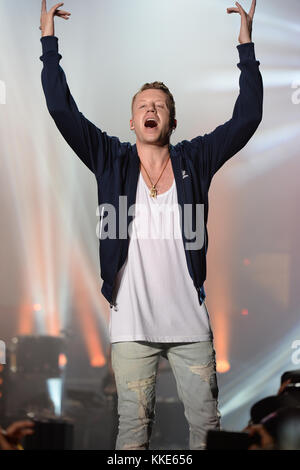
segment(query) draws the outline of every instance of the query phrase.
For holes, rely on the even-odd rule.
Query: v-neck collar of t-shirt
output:
[[[157,194],[156,198],[160,198],[168,194],[173,188],[175,184],[175,177],[171,186],[167,191],[166,191],[160,194]],[[140,177],[144,185],[148,191],[148,193],[150,192],[150,188],[147,185],[145,181],[141,172],[140,173]],[[149,193],[149,197],[151,197],[150,195]]]

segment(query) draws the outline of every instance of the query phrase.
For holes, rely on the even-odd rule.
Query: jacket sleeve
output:
[[[237,47],[240,61],[237,65],[241,72],[239,80],[239,95],[236,101],[231,119],[215,128],[213,132],[195,138],[190,141],[190,150],[195,160],[200,159],[197,163],[204,177],[207,177],[210,183],[213,176],[226,161],[242,149],[247,143],[253,135],[262,119],[263,105],[263,83],[261,74],[259,70],[260,62],[255,59],[254,42],[240,44]]]
[[[43,54],[40,58],[43,63],[43,67],[41,75],[42,85],[46,100],[48,110],[60,132],[66,141],[78,156],[91,171],[96,175],[101,175],[105,169],[120,152],[121,143],[118,138],[109,136],[98,128],[91,122],[79,111],[75,102],[71,94],[67,83],[65,74],[59,63],[62,57],[58,52],[58,38],[55,36],[45,36],[41,38]]]

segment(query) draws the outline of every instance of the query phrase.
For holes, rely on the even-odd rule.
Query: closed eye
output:
[[[163,105],[157,105],[157,107],[159,107],[163,108],[165,106]],[[141,108],[145,107],[145,105],[141,105],[141,106],[138,107]]]

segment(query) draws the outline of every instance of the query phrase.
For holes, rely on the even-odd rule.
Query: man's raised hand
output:
[[[40,25],[39,29],[41,30],[42,34],[42,36],[53,36],[54,34],[54,16],[58,16],[66,20],[69,19],[70,13],[66,11],[60,10],[57,9],[65,3],[59,3],[55,5],[47,12],[47,9],[46,0],[42,0],[41,14]]]
[[[227,8],[227,13],[239,13],[241,16],[241,25],[240,32],[238,40],[239,40],[240,44],[247,43],[252,41],[251,37],[252,35],[252,26],[256,5],[256,0],[252,0],[251,8],[250,9],[248,14],[237,1],[234,3],[238,6],[236,8],[232,7],[231,8]]]

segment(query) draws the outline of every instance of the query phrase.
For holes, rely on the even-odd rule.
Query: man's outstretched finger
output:
[[[41,9],[42,13],[46,13],[47,11],[46,0],[42,0],[42,4]]]
[[[251,9],[250,7],[249,15],[252,19],[253,17],[255,12],[256,4],[256,0],[252,0]]]
[[[68,16],[66,15],[71,15],[71,13],[63,10],[58,10],[57,13],[62,14]]]
[[[246,13],[242,6],[237,2],[234,3],[237,5],[238,10],[241,14],[242,15],[246,15]]]
[[[235,13],[233,12],[239,13],[239,12],[238,8],[230,7],[232,8],[227,8],[227,13]]]
[[[61,10],[57,10],[55,13],[55,15],[63,17],[69,17],[71,14],[72,13]]]
[[[62,2],[60,3],[59,3],[55,5],[50,9],[49,13],[50,13],[54,14],[57,9],[65,3]]]

